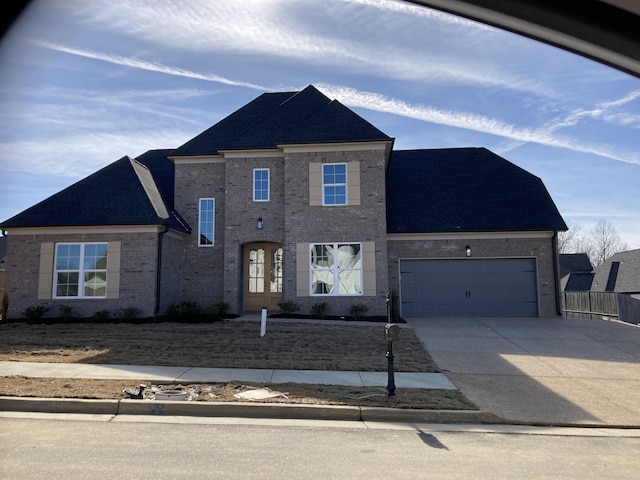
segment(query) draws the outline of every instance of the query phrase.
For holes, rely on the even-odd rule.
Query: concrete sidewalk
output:
[[[493,413],[511,423],[560,426],[565,425],[614,426],[640,428],[640,327],[615,321],[570,319],[561,317],[547,318],[428,318],[407,320],[439,367],[467,398],[484,411]]]
[[[3,361],[0,364],[0,377],[14,375],[35,378],[102,379],[119,380],[146,380],[158,382],[199,383],[228,382],[232,381],[261,384],[297,383],[304,384],[339,385],[358,387],[387,387],[388,374],[383,372],[331,371],[309,370],[241,369],[161,366],[113,365],[62,363],[9,362]],[[415,388],[456,390],[457,388],[442,373],[425,373],[395,372],[395,383],[397,388]]]

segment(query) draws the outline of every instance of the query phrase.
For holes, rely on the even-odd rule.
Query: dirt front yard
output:
[[[387,371],[386,343],[383,323],[344,322],[340,323],[269,320],[266,335],[260,337],[260,322],[239,319],[210,323],[179,323],[175,322],[147,323],[67,323],[33,324],[18,322],[0,322],[0,361],[183,366],[192,367],[284,369]],[[260,401],[317,404],[356,405],[437,409],[472,409],[476,408],[458,391],[410,389],[397,389],[397,396],[387,397],[385,388],[361,388],[294,384],[244,385],[237,383],[185,385],[155,385],[142,377],[139,381],[121,381],[0,377],[0,395],[60,398],[126,398],[122,391],[126,387],[136,387],[142,383],[147,385],[146,397],[168,388],[189,391],[191,399],[201,401],[239,401],[236,395],[254,387],[265,387],[282,394]],[[438,367],[410,328],[402,328],[399,341],[394,343],[395,370],[399,372],[438,372]]]

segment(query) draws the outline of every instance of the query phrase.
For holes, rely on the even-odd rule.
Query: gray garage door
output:
[[[402,315],[406,317],[461,316],[538,316],[538,302],[536,264],[534,259],[461,259],[459,260],[400,260],[400,292]]]

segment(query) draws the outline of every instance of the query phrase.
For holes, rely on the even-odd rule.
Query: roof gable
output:
[[[165,199],[172,187],[168,187],[167,183],[173,183],[173,173],[169,173],[173,165],[166,157],[167,151],[158,150],[141,156],[142,162],[126,156],[48,198],[2,223],[2,228],[68,226],[127,225],[166,225],[179,230],[188,231],[188,229],[171,210],[171,206]],[[154,166],[158,173],[154,175]]]
[[[425,150],[393,151],[387,177],[387,224],[389,233],[484,232],[511,231],[558,231],[568,229],[541,180],[535,176],[484,148],[456,148]]]
[[[274,148],[278,145],[285,144],[380,140],[390,140],[390,138],[354,112],[336,101],[331,100],[311,85],[299,92],[265,93],[200,134],[174,151],[174,155],[181,156],[216,154],[221,150]]]
[[[602,264],[595,268],[594,273],[593,291],[611,291],[625,293],[640,293],[640,249],[636,249],[628,251],[616,253],[609,258]]]
[[[570,254],[559,254],[560,276],[563,277],[568,274],[574,272],[592,272],[593,267],[586,253],[574,253]]]

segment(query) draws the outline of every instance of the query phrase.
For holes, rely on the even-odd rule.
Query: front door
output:
[[[281,245],[260,243],[247,245],[245,249],[245,263],[246,267],[245,274],[245,310],[250,311],[265,308],[272,310],[277,310],[282,297],[283,273],[283,250]]]

